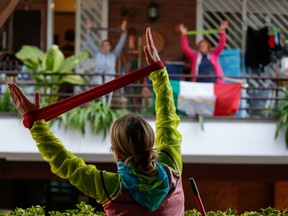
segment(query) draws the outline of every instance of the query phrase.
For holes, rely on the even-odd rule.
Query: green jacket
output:
[[[61,178],[69,180],[71,184],[87,195],[94,198],[98,203],[102,204],[108,201],[108,199],[102,186],[101,179],[101,174],[104,179],[108,192],[112,197],[117,195],[120,189],[121,183],[119,174],[100,170],[94,165],[85,164],[84,160],[76,156],[65,148],[61,141],[55,137],[44,120],[38,120],[29,131],[36,142],[38,148],[44,160],[50,164],[52,172]],[[177,172],[182,173],[181,143],[182,137],[177,128],[180,122],[180,120],[176,113],[173,96],[168,74],[165,67],[164,68],[151,73],[150,77],[153,83],[153,87],[156,97],[156,133],[155,148],[161,150],[158,155],[158,161],[170,167]]]

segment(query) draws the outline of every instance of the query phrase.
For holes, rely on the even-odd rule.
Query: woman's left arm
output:
[[[229,24],[228,21],[223,21],[225,22],[222,22],[219,28],[220,33],[219,34],[219,40],[218,45],[210,52],[213,53],[215,55],[219,56],[222,51],[225,47],[226,43],[226,29],[227,29]]]

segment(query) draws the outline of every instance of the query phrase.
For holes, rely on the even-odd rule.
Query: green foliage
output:
[[[59,117],[61,125],[62,124],[67,128],[71,128],[82,132],[84,135],[86,131],[86,125],[90,124],[92,131],[95,131],[97,135],[102,131],[104,139],[109,131],[109,130],[112,123],[120,116],[127,112],[126,110],[117,110],[104,106],[101,101],[93,101],[93,102],[77,108],[71,110],[63,114]]]
[[[288,216],[288,210],[283,210],[281,213],[282,216]]]
[[[96,211],[95,213],[95,208],[88,204],[82,202],[76,205],[77,209],[70,209],[63,212],[57,211],[50,211],[48,215],[55,216],[105,216],[106,214],[102,211]],[[37,205],[37,206],[25,209],[20,208],[16,208],[15,210],[5,213],[0,213],[0,216],[45,216],[45,210],[44,212],[45,207],[42,207]],[[239,215],[240,216],[288,216],[288,211],[286,210],[281,211],[271,207],[267,207],[269,208],[264,208],[259,211],[247,211]],[[225,211],[210,211],[205,214],[208,216],[236,216],[238,211],[234,210],[228,209]],[[201,216],[200,212],[196,208],[184,211],[184,216]]]
[[[16,53],[16,57],[22,61],[33,75],[33,79],[37,82],[41,83],[39,89],[34,89],[40,91],[40,94],[54,94],[59,92],[59,85],[46,86],[44,83],[51,84],[60,84],[64,83],[77,84],[81,84],[84,82],[83,78],[77,75],[71,75],[72,70],[84,60],[88,56],[88,52],[83,52],[71,56],[65,59],[63,54],[57,45],[53,45],[46,53],[42,52],[38,47],[26,45],[22,47],[20,51]],[[115,110],[105,106],[99,101],[97,102],[92,102],[80,107],[71,110],[63,114],[58,118],[60,123],[64,125],[67,128],[71,128],[80,131],[85,134],[87,126],[90,124],[92,130],[96,132],[96,134],[102,132],[104,138],[105,138],[113,121],[115,121],[120,115],[124,113],[123,110]],[[41,105],[42,107],[55,102],[58,101],[58,97],[54,96],[44,96],[41,97]],[[3,109],[8,110],[8,106],[10,101],[9,94],[2,98],[1,97],[0,112],[3,105]],[[42,72],[46,72],[45,76]],[[15,107],[11,104],[13,108]]]
[[[42,207],[38,205],[34,206],[30,207],[32,208],[21,209],[23,208],[16,208],[15,210],[5,213],[0,213],[0,216],[45,216],[45,210],[44,212],[45,207]]]
[[[58,46],[56,45],[52,45],[52,46],[46,53],[45,57],[45,61],[43,61],[43,70],[46,72],[54,73],[59,71],[59,69],[63,62],[65,58],[63,53],[60,51]]]
[[[95,212],[95,208],[94,208],[90,205],[87,204],[83,202],[79,203],[81,204],[76,204],[76,205],[78,209],[66,210],[65,212],[53,211],[52,211],[48,213],[52,216],[104,216],[107,215],[103,212],[98,212],[100,211]]]
[[[277,121],[277,126],[275,134],[275,139],[277,139],[282,128],[283,130],[284,128],[285,137],[285,141],[287,149],[288,147],[288,90],[285,88],[283,88],[282,91],[284,94],[284,96],[285,100],[279,104],[279,105],[276,111]]]
[[[23,45],[25,46],[22,46],[21,50],[16,53],[16,57],[22,61],[24,63],[28,70],[32,72],[43,71],[43,69],[41,66],[41,62],[44,62],[45,57],[45,53],[37,47],[28,45]]]
[[[229,208],[229,209],[226,210],[225,213],[227,216],[229,215],[230,216],[236,216],[237,215],[237,211],[235,210],[233,210]]]
[[[262,215],[264,216],[268,215],[267,216],[269,215],[270,216],[281,216],[281,211],[278,210],[274,208],[271,207],[267,207],[269,208],[261,209],[262,211]]]
[[[249,212],[247,211],[245,212],[241,215],[246,216],[260,216],[261,215],[262,216],[259,212],[255,211],[251,211]]]
[[[200,212],[198,210],[194,209],[192,210],[187,210],[184,212],[184,216],[201,216]]]
[[[74,84],[75,85],[85,83],[82,77],[78,75],[71,74],[76,66],[78,66],[82,61],[88,57],[88,52],[82,52],[71,56],[65,59],[64,55],[57,45],[52,45],[50,49],[45,53],[35,46],[25,45],[16,53],[16,57],[24,63],[30,73],[31,71],[33,80],[42,84],[49,84],[47,85],[42,85],[38,86],[38,90],[44,95],[48,94],[53,94],[58,93],[59,89],[59,84],[66,83]],[[48,104],[56,102],[58,99],[58,97],[45,96],[41,98],[41,105],[44,106]],[[48,85],[50,84],[57,84],[55,85]]]
[[[154,107],[150,106],[152,107],[147,106],[147,107],[141,109],[139,112],[140,115],[154,115],[155,113]]]
[[[13,103],[10,98],[9,91],[7,91],[9,90],[5,91],[3,95],[0,98],[0,112],[16,112],[16,110]]]
[[[59,71],[62,73],[69,72],[71,71],[77,66],[84,60],[88,57],[88,56],[87,52],[83,52],[70,56],[64,60],[59,68]]]
[[[197,115],[196,118],[197,118],[200,125],[201,130],[204,131],[204,116],[202,115]]]
[[[216,211],[211,211],[207,212],[207,216],[235,216],[237,215],[237,211],[236,210],[228,209],[225,211],[226,212],[220,211],[219,210],[215,212]]]

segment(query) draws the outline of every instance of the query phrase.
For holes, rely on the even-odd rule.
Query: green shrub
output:
[[[96,211],[95,213],[95,208],[83,202],[76,204],[77,209],[67,210],[64,212],[56,211],[52,211],[48,212],[48,215],[55,216],[103,216],[107,215],[103,212],[100,212]],[[42,207],[38,205],[37,206],[33,206],[30,208],[24,209],[20,208],[16,208],[15,210],[5,213],[0,213],[0,216],[45,216],[45,207]]]
[[[79,203],[81,204],[76,204],[76,205],[78,209],[68,210],[64,211],[66,212],[53,211],[49,212],[49,215],[54,216],[103,216],[107,215],[103,212],[95,212],[95,208],[94,208],[90,205],[86,204],[83,202]]]
[[[15,107],[11,99],[10,100],[10,95],[8,90],[7,90],[1,95],[0,96],[0,112],[2,112],[15,113],[16,111]]]
[[[65,212],[55,211],[50,211],[46,215],[55,216],[105,216],[106,214],[102,211],[96,211],[95,213],[95,208],[88,204],[82,202],[76,205],[77,209],[66,210]],[[45,212],[45,207],[37,205],[27,209],[17,208],[12,211],[5,213],[0,213],[0,216],[45,216]],[[238,216],[288,216],[288,210],[281,211],[271,207],[267,207],[269,208],[264,208],[259,211],[246,211]],[[228,209],[225,211],[208,211],[206,216],[237,216],[237,211],[235,210]],[[196,208],[191,210],[186,210],[183,216],[201,216],[200,212]]]
[[[0,213],[0,216],[45,216],[45,210],[44,212],[45,207],[42,207],[38,205],[34,206],[31,206],[33,207],[25,209],[20,208],[16,208],[15,210],[5,213]]]

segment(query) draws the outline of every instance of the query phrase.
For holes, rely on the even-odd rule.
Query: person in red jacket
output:
[[[184,53],[188,58],[191,62],[191,75],[195,76],[196,75],[224,76],[223,71],[220,64],[218,60],[220,54],[225,47],[226,43],[226,30],[228,26],[228,21],[225,21],[220,24],[219,31],[220,29],[219,37],[219,41],[218,45],[214,48],[212,48],[208,40],[201,40],[197,45],[197,50],[193,50],[189,45],[187,33],[187,27],[182,23],[178,26],[181,33],[181,46]],[[207,77],[199,78],[193,77],[191,81],[204,82],[213,82],[222,83],[224,79],[218,78],[213,78]]]

